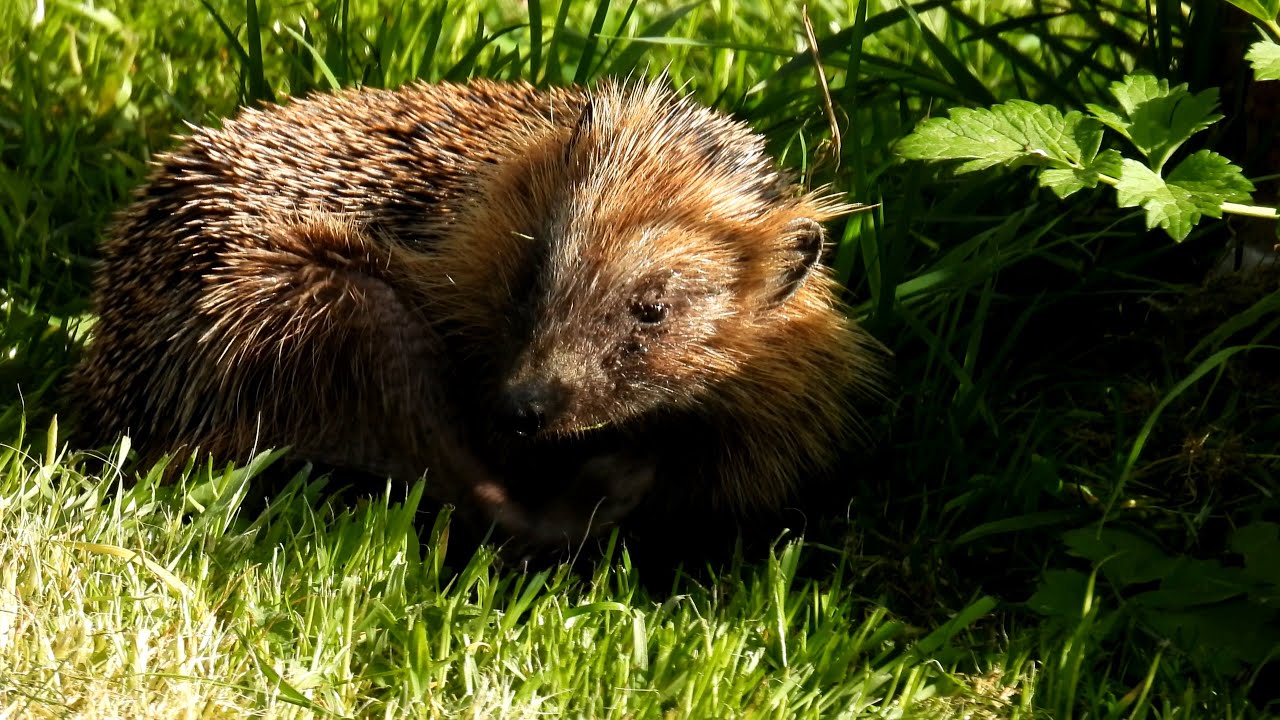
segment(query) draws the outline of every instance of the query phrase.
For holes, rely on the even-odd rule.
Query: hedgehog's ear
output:
[[[812,218],[802,217],[793,220],[785,226],[779,253],[775,258],[776,275],[773,279],[773,287],[771,291],[771,305],[777,305],[789,299],[800,287],[820,263],[824,242],[824,234],[822,226]]]
[[[593,97],[588,97],[574,126],[572,134],[565,148],[564,159],[566,163],[570,162],[583,137],[590,133],[594,120],[594,107],[595,101]]]

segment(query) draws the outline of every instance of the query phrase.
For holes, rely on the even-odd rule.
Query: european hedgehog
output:
[[[603,82],[598,88],[536,89],[530,85],[475,80],[467,84],[415,84],[396,90],[346,90],[243,113],[216,129],[198,129],[176,150],[162,156],[104,241],[94,300],[99,322],[70,388],[100,442],[128,432],[144,458],[196,450],[241,461],[255,448],[288,445],[294,457],[412,480],[426,472],[434,495],[534,546],[578,541],[643,509],[659,521],[669,509],[742,518],[783,506],[809,477],[827,470],[857,422],[850,399],[876,386],[876,345],[841,311],[835,282],[821,262],[824,222],[855,208],[819,192],[801,192],[766,153],[762,139],[739,122],[683,99],[656,83]]]

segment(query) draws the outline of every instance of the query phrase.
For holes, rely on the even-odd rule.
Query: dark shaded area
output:
[[[1088,650],[1087,668],[1116,673],[1131,686],[1140,682],[1156,649],[1168,642],[1162,674],[1251,682],[1254,704],[1274,707],[1280,661],[1254,654],[1233,632],[1280,641],[1276,601],[1280,580],[1257,568],[1263,541],[1241,544],[1240,529],[1280,521],[1280,385],[1274,349],[1246,349],[1226,359],[1162,407],[1166,396],[1215,353],[1240,344],[1280,346],[1276,271],[1211,274],[1222,260],[1275,244],[1273,223],[1243,219],[1206,223],[1180,246],[1115,205],[1106,189],[1059,201],[1021,171],[954,176],[944,169],[891,163],[888,144],[944,105],[977,102],[924,58],[903,69],[864,58],[859,82],[832,87],[832,100],[847,128],[842,165],[814,177],[884,206],[852,236],[875,247],[839,247],[829,259],[849,280],[849,301],[864,311],[868,327],[894,351],[894,382],[885,406],[869,405],[866,448],[850,452],[839,472],[781,515],[739,525],[719,518],[663,511],[625,540],[654,595],[669,592],[678,574],[711,583],[734,555],[757,563],[786,529],[817,545],[802,572],[820,581],[840,554],[850,559],[865,597],[920,625],[937,625],[976,594],[992,593],[1007,603],[990,628],[1033,623],[1070,628],[1070,603],[1054,604],[1052,573],[1087,573],[1100,563],[1075,532],[1103,527],[1190,579],[1102,573],[1098,595],[1122,621]],[[9,246],[5,337],[18,351],[0,361],[0,434],[12,438],[25,406],[29,444],[36,448],[54,410],[49,393],[78,347],[60,322],[82,311],[97,229],[142,173],[105,158],[104,147],[140,161],[178,121],[229,112],[230,100],[164,113],[156,126],[88,120],[67,140],[85,148],[80,178],[66,178],[44,164],[29,130],[6,132],[0,165],[19,170],[56,210],[47,232],[74,252],[52,252],[23,268]],[[1189,20],[1170,2],[1153,3],[1159,23],[1138,6],[1076,1],[1067,11],[1088,19],[1094,34],[1073,45],[1030,23],[1051,45],[1041,63],[1057,84],[1019,80],[989,92],[1063,105],[1105,98],[1106,82],[1119,74],[1107,61],[1121,55],[1199,89],[1220,86],[1224,121],[1180,151],[1212,147],[1259,176],[1277,168],[1275,83],[1253,83],[1241,55],[1254,32],[1242,14],[1223,3],[1197,3]],[[802,53],[783,65],[768,91],[746,99],[726,94],[720,102],[770,133],[776,151],[826,132],[818,96],[809,83],[810,58]],[[356,503],[384,494],[383,479],[335,470],[325,485],[334,503]],[[460,568],[488,528],[457,525],[448,562]],[[1202,638],[1178,635],[1181,627],[1240,647],[1235,667],[1205,657]],[[47,109],[42,146],[55,142],[59,124],[91,113],[55,102]],[[834,68],[850,64],[849,30],[823,39],[823,59]],[[252,496],[261,506],[298,468],[281,464]],[[1217,599],[1196,596],[1198,585],[1239,582],[1239,591]],[[894,298],[902,284],[942,272],[933,286]],[[602,545],[570,548],[583,569]],[[1000,33],[968,29],[971,42],[1001,37]],[[1269,203],[1275,188],[1263,183],[1255,200]],[[1101,19],[1112,12],[1134,24]],[[1049,18],[1061,8],[1037,6]],[[1168,580],[1167,596],[1151,597]]]

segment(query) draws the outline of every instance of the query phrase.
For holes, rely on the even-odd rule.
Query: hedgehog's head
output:
[[[569,438],[604,427],[626,427],[658,411],[677,410],[703,403],[765,346],[784,341],[777,328],[815,309],[831,313],[831,286],[819,263],[824,240],[821,222],[846,209],[820,197],[796,193],[765,152],[761,139],[739,123],[678,98],[658,86],[607,86],[591,95],[572,118],[532,132],[528,143],[483,174],[476,200],[459,217],[439,256],[449,290],[459,300],[451,311],[478,343],[474,354],[491,360],[490,394],[495,430],[516,437]]]

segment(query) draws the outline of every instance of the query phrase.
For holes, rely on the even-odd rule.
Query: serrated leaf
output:
[[[1039,184],[1050,189],[1060,198],[1065,198],[1083,189],[1095,187],[1098,181],[1095,173],[1090,180],[1090,173],[1086,170],[1051,168],[1043,171],[1039,177]]]
[[[1082,189],[1097,187],[1100,176],[1119,177],[1122,157],[1117,151],[1109,149],[1100,154],[1088,165],[1082,168],[1073,168],[1067,169],[1053,168],[1042,171],[1039,178],[1040,185],[1050,189],[1061,198],[1065,198]]]
[[[1162,226],[1177,242],[1185,239],[1194,223],[1200,218],[1193,202],[1189,202],[1185,191],[1180,193],[1168,186],[1160,176],[1141,163],[1131,159],[1123,159],[1121,177],[1116,185],[1118,205],[1122,207],[1142,207],[1145,211],[1147,229]]]
[[[1031,164],[1070,167],[1086,166],[1094,159],[1101,141],[1101,126],[1094,120],[1074,111],[1064,116],[1058,109],[1022,100],[1013,100],[987,109],[958,108],[951,110],[948,118],[933,118],[923,122],[896,146],[895,152],[906,159],[941,161],[946,160],[964,160],[956,172],[970,172],[1000,165],[1013,166]]]
[[[1213,217],[1221,217],[1221,204],[1225,202],[1250,202],[1254,186],[1243,174],[1241,168],[1233,164],[1225,157],[1208,150],[1201,150],[1189,156],[1170,172],[1166,179],[1167,183],[1184,188],[1193,193],[1200,201],[1205,213]]]
[[[1275,80],[1280,79],[1280,46],[1268,38],[1254,43],[1246,54],[1246,58],[1251,64],[1257,80]]]
[[[1194,134],[1212,125],[1224,116],[1214,112],[1218,103],[1217,90],[1212,88],[1193,95],[1189,92],[1185,83],[1171,88],[1168,81],[1148,74],[1135,74],[1111,84],[1111,91],[1120,105],[1120,112],[1094,104],[1087,105],[1091,113],[1100,121],[1126,136],[1148,159],[1151,167],[1158,173],[1172,153]]]
[[[1145,210],[1147,228],[1162,227],[1177,241],[1183,240],[1202,216],[1221,217],[1221,203],[1226,202],[1242,202],[1248,200],[1253,185],[1241,174],[1240,168],[1231,164],[1227,159],[1208,150],[1201,150],[1187,158],[1164,179],[1141,163],[1131,159],[1123,159],[1119,181],[1116,186],[1118,203],[1122,207],[1140,206]]]

